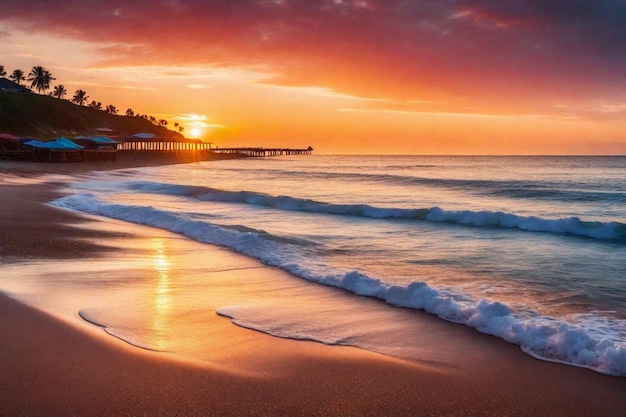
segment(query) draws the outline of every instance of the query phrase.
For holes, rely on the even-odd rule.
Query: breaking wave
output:
[[[449,290],[434,288],[423,282],[413,282],[407,285],[390,284],[357,271],[344,272],[309,266],[297,245],[268,238],[257,231],[229,228],[151,207],[114,204],[107,203],[90,194],[79,194],[62,198],[53,202],[54,206],[160,228],[184,235],[197,241],[224,246],[312,282],[344,289],[358,295],[378,298],[392,305],[422,310],[449,321],[466,325],[518,345],[527,353],[538,358],[592,369],[598,372],[626,377],[626,343],[611,326],[596,326],[593,320],[586,326],[567,322],[527,311],[521,313],[500,302],[483,299],[477,300],[460,293],[456,294]],[[448,212],[438,209],[429,209],[423,218],[432,221],[447,221],[449,215],[457,222],[485,222],[472,216],[498,217],[498,212],[485,215],[470,212],[466,217],[460,212]],[[249,193],[251,198],[266,202],[278,202],[281,198]],[[347,207],[343,208],[365,214],[371,209],[379,215],[385,213],[385,209]],[[243,198],[241,193],[212,192],[222,198]],[[574,227],[568,222],[558,223],[561,228]],[[201,193],[191,193],[205,198],[208,192],[205,188]],[[221,314],[236,316],[236,312],[225,310]],[[390,217],[397,217],[404,212],[396,210]],[[291,199],[301,206],[306,200]],[[336,211],[342,206],[329,205]],[[511,221],[504,215],[501,221]]]
[[[535,216],[523,216],[497,211],[446,210],[438,207],[424,208],[391,208],[378,207],[367,204],[337,204],[287,196],[275,196],[263,193],[247,191],[230,191],[211,188],[147,182],[132,182],[127,185],[135,191],[191,197],[204,201],[234,203],[262,206],[281,210],[382,219],[403,219],[456,224],[475,227],[493,227],[507,229],[515,229],[524,231],[576,236],[601,240],[626,241],[626,224],[617,221],[611,222],[587,221],[574,217],[555,219],[548,219]]]

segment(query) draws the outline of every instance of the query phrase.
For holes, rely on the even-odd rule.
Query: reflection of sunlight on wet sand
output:
[[[168,339],[166,334],[168,329],[168,315],[171,305],[171,299],[170,294],[171,290],[169,273],[170,269],[170,261],[165,251],[163,238],[156,238],[151,241],[154,250],[153,259],[154,267],[157,273],[157,282],[154,299],[154,312],[152,324],[152,328],[154,332],[151,344],[158,350],[168,350]]]

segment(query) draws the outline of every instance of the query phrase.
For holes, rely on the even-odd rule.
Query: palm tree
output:
[[[89,102],[89,107],[99,110],[102,110],[102,104],[101,102],[97,102],[94,100],[92,100],[90,104]]]
[[[34,66],[28,76],[27,81],[31,81],[30,89],[36,88],[39,93],[44,92],[44,93],[49,89],[51,81],[56,80],[52,76],[50,72],[41,66]]]
[[[132,108],[128,108],[125,113],[126,115],[127,116],[132,117],[136,114],[134,114],[134,110]]]
[[[0,77],[2,77],[6,76],[6,74],[5,67],[2,65],[0,65]]]
[[[15,69],[11,75],[10,74],[9,78],[19,85],[21,85],[21,81],[23,81],[26,79],[23,71],[19,69]]]
[[[78,91],[77,89],[71,101],[81,106],[85,104],[88,98],[87,94],[84,90],[80,89]]]
[[[184,130],[184,126],[180,125],[181,126],[178,126],[179,133],[180,132],[182,133]]]
[[[110,114],[117,114],[118,112],[117,107],[111,104],[106,107],[106,112]]]
[[[168,123],[167,120],[163,119],[160,119],[158,122],[159,125],[162,126],[167,126]]]
[[[154,124],[156,124],[157,120],[154,116],[150,116],[149,119],[150,122]]]
[[[63,86],[65,85],[58,85],[56,86],[55,86],[52,94],[53,96],[59,99],[63,99],[64,96],[67,95],[67,89]]]

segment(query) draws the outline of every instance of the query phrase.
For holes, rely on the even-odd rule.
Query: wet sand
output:
[[[0,293],[0,416],[147,415],[222,416],[226,415],[291,416],[461,416],[625,416],[626,412],[626,379],[602,375],[589,370],[535,360],[520,351],[518,347],[464,327],[447,323],[419,312],[409,312],[424,330],[423,343],[437,363],[437,344],[457,361],[456,365],[447,367],[418,365],[349,347],[326,346],[318,343],[280,339],[237,327],[221,317],[211,333],[216,346],[225,346],[208,361],[198,361],[170,354],[146,351],[129,345],[104,333],[102,329],[79,320],[69,321],[18,302]],[[88,259],[123,250],[141,236],[96,225],[100,221],[53,208],[43,204],[59,195],[56,185],[33,182],[41,173],[77,175],[85,171],[123,167],[119,165],[90,166],[86,164],[25,164],[0,162],[0,272],[3,264],[17,268],[35,259],[52,259],[59,268],[72,265],[67,259]],[[152,229],[144,228],[141,233],[150,234]]]

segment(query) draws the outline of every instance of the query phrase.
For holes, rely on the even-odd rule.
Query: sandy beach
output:
[[[443,366],[411,363],[351,347],[329,346],[313,342],[281,339],[238,327],[225,318],[216,315],[209,333],[215,348],[210,361],[198,361],[176,354],[147,351],[122,342],[75,315],[73,320],[34,308],[8,297],[0,279],[0,416],[143,416],[166,415],[195,416],[329,416],[626,416],[626,379],[603,375],[586,369],[535,360],[511,344],[463,326],[447,323],[419,311],[406,312],[421,331],[424,353],[433,364],[438,363],[438,351],[455,365]],[[81,164],[0,163],[0,266],[28,273],[27,263],[45,258],[71,275],[74,260],[94,260],[138,245],[157,231],[146,227],[135,227],[124,232],[108,226],[108,220],[76,215],[44,204],[60,195],[63,180],[48,175],[75,175],[94,170],[156,165],[165,161],[127,159],[117,163]],[[258,274],[284,277],[285,273],[216,248],[212,253],[218,263],[223,256],[241,263],[257,263]],[[226,275],[215,274],[215,281],[231,279]]]

